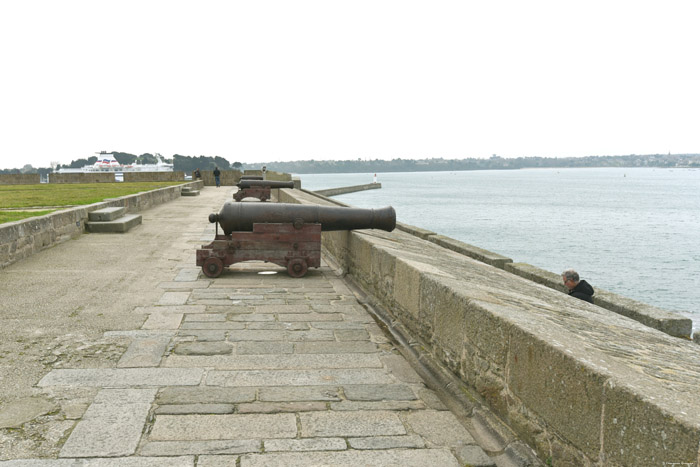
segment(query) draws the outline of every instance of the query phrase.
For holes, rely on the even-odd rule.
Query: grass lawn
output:
[[[65,206],[84,205],[100,202],[107,198],[113,198],[180,184],[185,182],[144,182],[118,183],[70,184],[5,185],[0,185],[0,224],[47,214]],[[10,211],[1,211],[5,209],[40,208],[55,208],[54,209],[27,211],[16,210]]]
[[[58,207],[62,206],[85,205],[103,201],[106,198],[113,198],[185,183],[183,182],[134,182],[128,183],[124,182],[118,183],[69,184],[6,185],[0,185],[0,209],[15,208]]]

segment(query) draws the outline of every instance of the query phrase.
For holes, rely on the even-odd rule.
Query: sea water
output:
[[[592,285],[662,308],[678,312],[693,319],[695,330],[700,324],[700,169],[620,168],[576,168],[572,169],[547,169],[389,173],[376,174],[383,188],[333,197],[338,200],[357,207],[380,207],[391,205],[396,209],[398,221],[429,230],[556,273],[572,267]],[[303,188],[311,190],[372,183],[374,173],[357,174],[300,174]]]

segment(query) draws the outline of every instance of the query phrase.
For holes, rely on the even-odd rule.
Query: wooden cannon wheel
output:
[[[308,266],[306,262],[303,258],[294,258],[288,261],[287,268],[288,272],[291,277],[298,278],[303,277],[306,273],[308,269]]]
[[[218,277],[222,272],[224,267],[222,260],[216,257],[210,257],[205,260],[203,265],[202,270],[205,275],[209,277],[214,278]]]

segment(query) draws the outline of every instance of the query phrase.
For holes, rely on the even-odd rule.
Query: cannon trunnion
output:
[[[217,224],[215,240],[196,251],[196,263],[208,277],[218,277],[226,267],[238,262],[253,260],[269,262],[285,267],[292,278],[305,276],[309,267],[320,268],[321,252],[321,231],[375,228],[390,231],[395,227],[395,212],[393,208],[369,209],[274,203],[241,203],[227,202],[218,214],[210,214],[209,221]],[[219,235],[219,226],[223,229],[223,234]]]

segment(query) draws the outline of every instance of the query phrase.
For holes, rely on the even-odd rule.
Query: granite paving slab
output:
[[[206,380],[206,385],[227,387],[240,386],[279,386],[283,385],[298,386],[357,384],[364,382],[368,384],[391,384],[395,381],[382,369],[337,369],[309,370],[247,370],[235,371],[215,370],[208,373]]]
[[[351,467],[375,465],[413,467],[439,466],[444,467],[459,467],[459,463],[449,450],[443,449],[397,449],[393,450],[375,450],[371,451],[363,450],[334,451],[318,452],[299,452],[256,454],[247,454],[240,457],[240,467],[287,467],[291,465],[298,466],[344,466]]]
[[[194,441],[207,440],[229,440],[239,438],[245,439],[266,438],[295,438],[297,434],[297,426],[295,414],[243,414],[221,415],[157,415],[151,432],[149,436],[149,441],[182,440]]]
[[[110,387],[151,386],[177,386],[198,385],[202,379],[203,370],[198,368],[126,368],[122,369],[56,369],[51,371],[39,381],[38,387],[55,386],[77,386]]]
[[[376,354],[288,354],[266,355],[238,355],[234,358],[223,355],[203,355],[184,354],[180,355],[170,355],[165,359],[164,366],[169,367],[204,367],[220,369],[247,370],[263,370],[326,369],[367,368],[382,368],[381,362]],[[178,344],[175,350],[183,346],[190,348],[197,343]],[[384,392],[380,394],[380,398],[388,394],[389,389],[385,388]],[[362,389],[354,389],[354,394],[358,394]],[[400,387],[395,390],[406,388],[410,393],[410,388]]]

